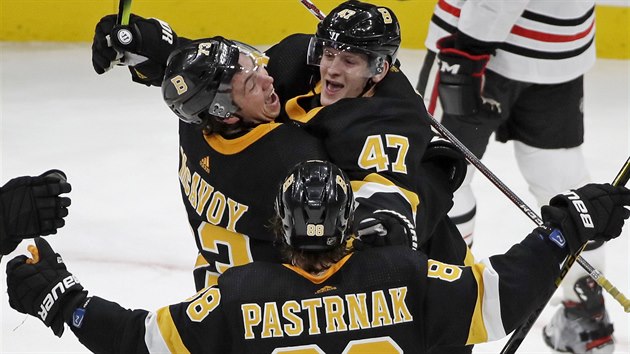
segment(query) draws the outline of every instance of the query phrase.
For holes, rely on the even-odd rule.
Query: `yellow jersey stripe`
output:
[[[314,275],[309,273],[298,267],[292,265],[286,264],[282,265],[292,270],[310,281],[315,284],[320,284],[324,282],[337,272],[347,261],[351,257],[352,253],[350,253],[342,258],[339,262],[327,269],[323,274],[319,275]]]
[[[471,266],[476,263],[475,262],[474,256],[471,251],[469,247],[466,247],[466,255],[464,261],[464,265],[467,266]]]
[[[285,105],[285,110],[290,119],[296,121],[303,123],[307,123],[311,119],[319,113],[323,106],[319,106],[312,109],[307,112],[299,105],[298,100],[307,97],[311,97],[321,92],[321,82],[316,85],[315,90],[314,88],[315,93],[311,92],[306,94],[295,97],[287,101]]]
[[[157,324],[162,337],[164,340],[170,352],[171,353],[184,354],[188,354],[190,353],[184,344],[175,325],[168,306],[162,308],[157,311]]]
[[[472,271],[478,286],[477,293],[477,299],[472,317],[470,323],[469,335],[467,340],[467,344],[473,344],[485,342],[487,341],[487,334],[484,322],[483,313],[483,307],[485,298],[483,273],[485,268],[483,264],[478,263],[471,266]]]
[[[168,307],[164,307],[155,312],[149,312],[145,320],[145,333],[144,338],[145,344],[149,352],[154,353],[190,353],[183,344],[176,329]],[[163,332],[162,326],[167,328],[170,326],[175,335],[173,335],[167,331]],[[169,341],[173,340],[173,336],[178,341],[178,345],[172,345]],[[163,324],[168,321],[168,324]]]
[[[257,126],[246,134],[240,137],[232,139],[226,139],[218,134],[206,135],[205,139],[212,148],[218,152],[225,155],[230,155],[239,153],[264,136],[281,125],[281,123],[265,123]]]
[[[506,334],[501,316],[501,305],[499,291],[499,275],[493,268],[488,257],[479,262],[485,266],[483,274],[484,291],[483,298],[483,317],[485,326],[487,333],[487,341],[493,341],[503,338],[508,335]]]
[[[413,213],[414,217],[420,204],[419,196],[413,192],[396,185],[395,183],[384,177],[375,173],[367,175],[362,181],[351,181],[351,185],[355,195],[355,198],[361,197],[368,198],[373,194],[381,192],[384,193],[397,193],[404,197],[410,205]]]

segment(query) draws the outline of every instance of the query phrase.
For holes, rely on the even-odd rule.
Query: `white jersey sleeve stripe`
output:
[[[190,353],[184,344],[175,325],[168,306],[159,309],[156,313],[150,312],[145,321],[145,342],[150,353],[167,353],[188,354]]]
[[[505,337],[506,335],[501,316],[501,311],[499,291],[499,274],[493,269],[489,259],[485,258],[481,262],[485,267],[482,275],[484,286],[484,291],[482,303],[483,314],[483,318],[488,337],[487,340],[492,341]]]
[[[171,353],[161,335],[157,321],[157,314],[153,312],[149,312],[145,320],[145,343],[150,354],[151,353]]]
[[[471,266],[473,274],[478,286],[478,296],[473,315],[471,320],[467,344],[476,344],[499,339],[506,336],[501,315],[499,287],[499,275],[492,267],[488,259],[485,259]]]

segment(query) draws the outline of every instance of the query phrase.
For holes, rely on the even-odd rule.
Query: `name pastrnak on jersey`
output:
[[[289,265],[259,262],[229,269],[219,279],[218,285],[207,288],[181,303],[162,308],[156,312],[128,311],[114,303],[95,297],[87,304],[84,327],[72,329],[88,348],[108,352],[213,353],[424,353],[434,346],[474,344],[502,338],[517,326],[550,295],[554,288],[553,280],[559,273],[558,261],[549,244],[535,235],[531,235],[521,243],[511,248],[506,255],[494,256],[470,267],[452,265],[429,259],[422,254],[401,246],[376,248],[356,252],[348,255],[321,275],[315,276]]]
[[[271,218],[275,214],[273,208],[277,187],[292,167],[300,162],[311,159],[326,159],[323,147],[319,141],[297,127],[273,123],[259,125],[240,137],[227,139],[217,135],[205,136],[198,127],[180,121],[180,151],[179,178],[181,190],[189,221],[200,253],[195,268],[195,282],[198,290],[216,282],[217,276],[231,266],[248,263],[254,260],[277,260],[277,255],[273,246],[274,232],[269,228]]]

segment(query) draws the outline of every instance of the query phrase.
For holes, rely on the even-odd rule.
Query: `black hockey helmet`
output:
[[[382,61],[387,60],[391,65],[395,60],[401,41],[400,28],[399,23],[393,11],[388,8],[354,0],[349,0],[336,7],[318,24],[317,31],[309,46],[309,56],[308,63],[318,65],[321,58],[323,46],[367,54],[374,67],[375,73],[382,73]]]
[[[213,116],[219,119],[226,119],[233,115],[239,108],[232,100],[231,89],[231,82],[235,73],[245,70],[239,63],[240,54],[245,54],[254,62],[253,70],[266,64],[267,58],[256,49],[243,43],[226,39],[222,37],[213,37],[194,41],[174,51],[169,57],[162,85],[163,98],[169,107],[179,118],[188,123],[201,124],[204,117]]]
[[[354,210],[354,203],[352,190],[348,179],[338,167],[327,161],[311,160],[299,164],[294,167],[280,188],[276,200],[276,212],[282,221],[284,241],[292,248],[310,252],[318,252],[331,250],[345,243],[350,231],[348,226],[351,222]]]

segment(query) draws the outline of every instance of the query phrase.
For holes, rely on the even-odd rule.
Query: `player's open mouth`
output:
[[[339,91],[344,88],[344,85],[339,83],[327,80],[326,79],[326,84],[325,86],[327,91],[331,93],[335,93]]]
[[[275,92],[275,88],[274,90],[272,90],[270,94],[266,99],[266,104],[275,104],[279,100],[278,96]]]

